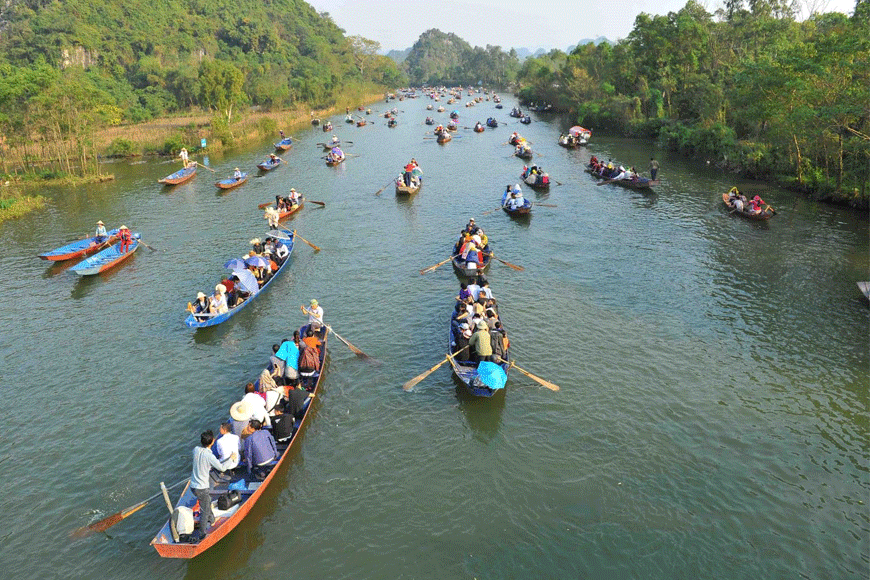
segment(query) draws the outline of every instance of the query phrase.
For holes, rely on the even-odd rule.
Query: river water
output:
[[[866,578],[870,551],[868,511],[868,309],[854,283],[869,278],[867,215],[819,204],[760,183],[740,183],[701,160],[672,156],[648,143],[594,136],[588,148],[570,151],[558,147],[559,120],[538,115],[531,125],[507,124],[478,135],[467,129],[443,147],[429,137],[425,124],[427,99],[397,101],[399,126],[390,130],[382,117],[360,129],[333,118],[338,136],[353,141],[346,164],[328,169],[320,158],[321,129],[300,130],[286,166],[222,195],[212,183],[238,166],[249,171],[271,151],[270,143],[209,158],[193,182],[165,189],[155,182],[179,166],[165,161],[107,163],[115,182],[43,193],[52,200],[46,212],[0,225],[0,266],[6,274],[0,348],[6,431],[0,457],[7,479],[0,564],[10,578],[431,578]],[[191,562],[160,559],[148,543],[167,516],[161,499],[102,534],[70,539],[71,530],[122,509],[189,475],[191,450],[203,428],[215,428],[267,358],[270,346],[304,322],[298,307],[316,296],[337,332],[379,361],[366,363],[334,339],[316,412],[290,463],[244,523],[212,551]],[[486,230],[497,257],[525,267],[523,273],[494,262],[489,275],[519,366],[562,387],[554,393],[512,370],[505,393],[489,400],[468,400],[443,366],[408,393],[400,385],[444,358],[447,319],[459,282],[448,265],[422,277],[418,270],[447,258],[455,237],[471,216]],[[182,325],[185,304],[200,290],[210,293],[227,259],[239,256],[266,227],[257,205],[292,187],[327,207],[306,206],[291,222],[320,252],[298,243],[289,269],[249,308],[217,328],[194,332]],[[149,245],[118,270],[83,280],[35,256],[89,231],[97,219],[138,230]],[[539,162],[558,184],[546,195],[526,194],[541,205],[526,222],[513,221],[496,208],[505,185],[517,181],[522,164],[504,143],[513,129],[531,139]],[[652,153],[660,161],[662,185],[651,195],[596,183],[581,170],[591,154],[645,167]],[[763,197],[780,212],[770,223],[750,222],[724,211],[719,194],[736,184]],[[410,200],[397,199],[387,183],[413,155],[426,173],[422,191]],[[500,112],[489,102],[459,110],[464,127],[493,116],[507,123],[510,100]]]

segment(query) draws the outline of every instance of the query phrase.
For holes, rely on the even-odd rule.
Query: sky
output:
[[[558,48],[564,50],[582,40],[603,36],[613,41],[624,38],[628,35],[638,14],[662,15],[679,11],[688,0],[612,0],[608,2],[585,0],[539,0],[535,1],[503,0],[427,0],[306,0],[319,12],[328,12],[334,21],[351,36],[359,35],[380,43],[384,51],[410,48],[423,32],[435,27],[445,33],[452,32],[473,46],[499,45],[503,48]],[[836,11],[851,15],[856,0],[798,0],[801,5],[815,5],[827,12]],[[723,5],[722,0],[698,0],[711,14]]]

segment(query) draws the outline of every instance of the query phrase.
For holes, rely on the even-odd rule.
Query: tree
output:
[[[243,86],[245,78],[242,72],[234,65],[228,62],[216,60],[214,61],[204,61],[201,66],[199,75],[200,93],[201,101],[209,107],[221,112],[226,118],[227,124],[231,124],[233,107],[244,100]]]

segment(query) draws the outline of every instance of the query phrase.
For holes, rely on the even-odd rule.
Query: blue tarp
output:
[[[477,370],[479,379],[488,387],[494,390],[504,388],[507,378],[507,376],[502,367],[495,363],[485,361],[480,362]]]

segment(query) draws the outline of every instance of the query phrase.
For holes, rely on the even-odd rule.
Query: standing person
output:
[[[324,311],[319,305],[317,299],[312,299],[310,302],[310,308],[305,309],[304,304],[301,308],[303,312],[309,315],[309,327],[315,323],[319,323],[321,326],[325,325],[323,321]]]
[[[108,235],[104,225],[103,221],[99,220],[96,225],[97,225],[95,232],[95,244],[101,244],[108,239]]]
[[[216,440],[212,449],[219,462],[227,464],[226,469],[234,469],[238,464],[238,454],[241,450],[241,442],[240,437],[233,432],[233,426],[231,422],[227,421],[220,425],[220,435]]]
[[[415,165],[409,162],[404,168],[403,180],[406,187],[410,187]]]
[[[187,168],[189,164],[188,152],[185,147],[180,150],[179,156],[181,159],[183,163],[183,168]]]
[[[656,180],[657,173],[659,169],[659,165],[657,161],[651,156],[650,161],[649,168],[651,180]]]
[[[222,472],[229,468],[233,461],[238,461],[238,452],[233,452],[225,462],[220,462],[215,456],[211,449],[214,443],[214,434],[210,429],[201,434],[200,439],[201,445],[194,449],[192,455],[192,470],[190,486],[200,505],[200,518],[196,532],[193,536],[194,541],[201,541],[206,535],[208,527],[215,521],[212,513],[210,492],[212,483],[210,475],[211,469]]]
[[[121,225],[118,234],[120,238],[120,242],[119,251],[122,253],[126,253],[129,249],[129,247],[132,241],[132,235],[129,229],[125,225]]]
[[[275,229],[280,227],[279,211],[276,209],[269,206],[264,211],[264,218],[268,220],[268,224],[270,229]]]

